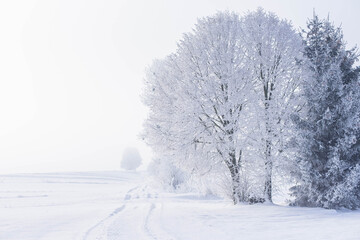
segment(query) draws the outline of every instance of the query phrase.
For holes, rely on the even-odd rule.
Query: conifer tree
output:
[[[303,31],[304,45],[305,45],[304,54],[309,60],[308,64],[311,75],[304,84],[303,88],[306,105],[304,116],[297,115],[293,117],[298,133],[297,141],[298,147],[297,170],[293,172],[299,184],[292,188],[292,193],[295,197],[294,205],[323,207],[328,208],[357,208],[360,204],[360,196],[359,189],[360,175],[359,158],[360,154],[359,149],[360,142],[359,135],[360,122],[359,117],[359,90],[358,79],[359,69],[353,66],[357,58],[356,48],[346,51],[341,28],[337,28],[328,20],[321,20],[316,15],[307,23],[307,30]]]

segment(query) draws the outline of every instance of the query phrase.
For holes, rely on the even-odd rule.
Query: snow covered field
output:
[[[213,198],[203,198],[193,194],[178,194],[160,193],[155,191],[143,184],[142,174],[133,172],[89,172],[81,173],[24,174],[20,175],[0,175],[0,240],[70,240],[74,239],[85,240],[97,239],[152,240],[182,240],[273,239],[353,239],[360,240],[360,211],[339,211],[319,209],[299,208],[270,205],[245,205],[233,206],[230,201]]]

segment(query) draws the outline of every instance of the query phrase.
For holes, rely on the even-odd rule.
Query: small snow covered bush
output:
[[[188,178],[188,176],[186,176],[186,173],[174,165],[169,161],[161,161],[158,159],[154,159],[154,160],[149,166],[148,170],[153,179],[155,180],[156,184],[160,185],[159,187],[165,189],[163,190],[172,191],[176,191],[180,190],[180,191],[184,188],[186,188],[186,181]]]

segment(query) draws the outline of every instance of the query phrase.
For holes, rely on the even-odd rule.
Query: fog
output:
[[[147,111],[140,101],[145,68],[156,58],[162,58],[176,49],[176,42],[181,38],[182,33],[190,31],[198,18],[212,14],[219,10],[232,10],[240,13],[256,9],[259,5],[275,13],[280,17],[291,20],[296,28],[305,26],[306,19],[312,16],[314,8],[321,17],[326,17],[330,12],[330,18],[338,25],[342,24],[345,38],[351,47],[360,41],[358,28],[360,3],[356,1],[282,1],[171,1],[105,1],[55,0],[51,1],[15,0],[0,3],[0,110],[0,173],[102,170],[119,170],[123,150],[128,147],[137,147],[143,157],[144,169],[151,158],[151,151],[139,137]]]

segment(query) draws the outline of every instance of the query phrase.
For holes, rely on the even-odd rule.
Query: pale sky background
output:
[[[138,137],[147,113],[140,99],[145,68],[156,58],[162,58],[176,49],[176,43],[181,37],[183,33],[191,30],[197,18],[213,14],[218,10],[229,10],[241,13],[261,7],[275,13],[280,17],[290,19],[296,28],[305,26],[306,19],[312,16],[314,7],[320,16],[325,17],[330,13],[330,18],[338,25],[342,24],[345,38],[351,47],[360,42],[360,1],[345,0],[341,1],[311,0],[289,1],[201,0],[164,1],[156,0],[130,1],[96,0],[0,0],[0,173],[102,170],[119,170],[123,149],[128,146],[137,147],[147,163],[151,157],[151,152]]]

